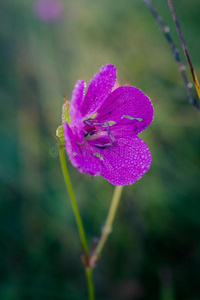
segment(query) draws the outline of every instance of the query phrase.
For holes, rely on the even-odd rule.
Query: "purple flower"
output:
[[[34,7],[35,13],[36,16],[40,19],[46,22],[49,22],[54,21],[60,18],[63,12],[63,4],[58,0],[37,0]]]
[[[88,173],[92,176],[100,175],[110,182],[115,185],[124,185],[131,184],[142,177],[143,174],[149,169],[151,162],[151,155],[149,149],[142,139],[136,135],[142,131],[153,121],[153,107],[149,98],[140,90],[132,86],[122,86],[112,91],[116,80],[116,69],[114,65],[109,64],[102,67],[90,82],[86,95],[84,97],[85,82],[82,80],[78,80],[73,91],[71,102],[66,101],[64,105],[63,121],[65,145],[68,156],[73,166],[77,168],[83,173]]]

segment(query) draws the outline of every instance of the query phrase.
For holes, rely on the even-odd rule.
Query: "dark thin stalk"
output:
[[[154,6],[153,6],[149,0],[143,0],[145,4],[146,4],[154,18],[165,37],[172,51],[173,56],[178,65],[178,68],[185,86],[187,91],[188,96],[190,100],[190,101],[196,109],[199,109],[199,105],[196,99],[193,94],[192,89],[192,85],[188,80],[185,72],[186,68],[183,64],[180,57],[179,51],[174,42],[169,32],[170,30],[168,26],[163,22],[162,18],[158,13]]]
[[[168,0],[168,4],[172,14],[172,16],[174,20],[181,42],[185,55],[189,65],[190,69],[194,82],[197,92],[199,98],[200,100],[200,87],[198,79],[192,63],[187,46],[181,29],[180,23],[179,23],[177,15],[174,7],[173,2],[172,0]]]

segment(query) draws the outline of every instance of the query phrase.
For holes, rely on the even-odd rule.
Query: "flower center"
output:
[[[95,122],[97,121],[93,119],[89,119],[84,121],[84,137],[87,139],[93,140],[97,140],[98,143],[94,145],[96,146],[94,147],[101,148],[105,148],[113,146],[114,142],[116,141],[114,136],[110,130],[109,122],[101,123]],[[104,138],[104,140],[99,143],[99,139],[102,139],[100,138]]]
[[[91,136],[98,132],[98,126],[94,125],[86,125],[88,124],[84,125],[84,137],[89,136],[87,135]]]

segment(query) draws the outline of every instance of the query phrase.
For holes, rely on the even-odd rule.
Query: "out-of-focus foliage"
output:
[[[94,277],[98,299],[107,300],[148,300],[200,300],[199,280],[200,276],[200,188],[199,184],[200,152],[199,115],[188,102],[187,95],[169,48],[146,7],[141,0],[95,0],[63,0],[63,12],[58,19],[48,22],[37,17],[34,8],[36,3],[32,0],[7,0],[0,2],[0,54],[1,151],[0,252],[0,300],[46,300],[52,299],[82,300],[87,299],[87,294],[84,273],[78,257],[81,249],[73,214],[60,169],[56,141],[52,136],[61,121],[61,109],[63,92],[69,100],[73,87],[77,79],[81,78],[88,81],[103,64],[112,63],[118,68],[119,82],[123,84],[135,85],[151,97],[155,110],[154,123],[141,135],[151,149],[153,161],[149,172],[139,181],[132,186],[125,187],[113,231],[103,253],[102,260],[96,268]],[[69,164],[70,173],[89,240],[100,235],[112,194],[113,186],[100,177],[92,179],[87,175],[81,174]],[[200,4],[199,0],[174,1],[198,76],[200,73],[200,20],[199,16]],[[156,0],[152,2],[169,25],[176,44],[180,45],[166,1]]]

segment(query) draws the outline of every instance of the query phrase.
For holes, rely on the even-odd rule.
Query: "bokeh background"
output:
[[[56,141],[52,136],[61,122],[62,94],[69,100],[75,81],[81,78],[87,81],[105,64],[109,62],[117,66],[119,83],[134,85],[143,90],[152,100],[155,110],[154,123],[140,135],[150,147],[153,161],[149,172],[133,185],[125,187],[112,232],[104,249],[102,259],[94,272],[97,300],[200,300],[200,125],[198,113],[188,101],[187,94],[169,47],[147,8],[141,0],[69,0],[61,1],[8,0],[0,2],[0,53],[1,59],[0,76],[1,148],[0,251],[0,300],[45,300],[49,299],[70,300],[87,300],[87,292],[84,271],[79,259],[81,248],[69,198],[64,183],[60,167]],[[68,163],[72,180],[89,241],[99,236],[106,217],[113,190],[113,186],[100,177],[92,179],[87,175],[81,174]],[[200,76],[200,4],[199,0],[174,1],[186,40],[198,75]],[[179,41],[166,0],[154,0],[153,3],[171,29],[171,34],[179,48]]]

